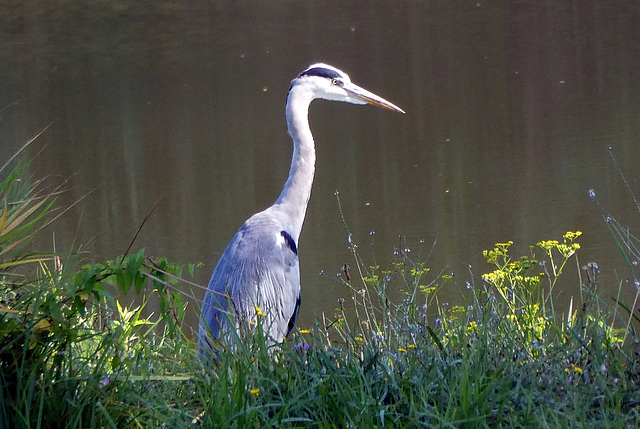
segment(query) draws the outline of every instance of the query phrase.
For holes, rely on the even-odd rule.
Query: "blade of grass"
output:
[[[16,151],[2,167],[0,167],[0,174],[24,149],[25,149],[46,131],[54,122],[51,122],[38,133],[28,140],[21,148]]]

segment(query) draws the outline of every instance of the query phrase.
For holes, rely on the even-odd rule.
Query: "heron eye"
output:
[[[332,79],[331,83],[334,85],[341,86],[341,81],[337,78],[333,78],[335,79]]]

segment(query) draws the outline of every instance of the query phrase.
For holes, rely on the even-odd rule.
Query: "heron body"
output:
[[[213,272],[203,301],[199,332],[199,347],[205,357],[213,339],[229,342],[242,337],[243,333],[260,323],[267,337],[268,344],[281,342],[293,329],[300,305],[300,281],[298,251],[298,243],[312,187],[315,168],[315,147],[308,120],[308,111],[310,103],[317,98],[361,104],[370,104],[403,113],[402,109],[352,83],[348,75],[329,65],[318,63],[311,66],[293,80],[287,97],[286,116],[288,130],[293,142],[293,153],[289,176],[277,201],[269,208],[250,217],[240,228],[231,240]]]

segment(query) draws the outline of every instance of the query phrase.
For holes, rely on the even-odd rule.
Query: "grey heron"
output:
[[[223,338],[228,342],[235,338],[241,338],[243,333],[260,323],[266,335],[268,344],[280,343],[293,329],[301,304],[298,252],[298,243],[313,182],[315,166],[315,147],[308,120],[308,110],[311,102],[317,98],[363,105],[368,104],[403,113],[402,109],[380,97],[352,83],[347,74],[327,64],[318,63],[310,66],[292,81],[286,101],[286,118],[289,134],[293,142],[293,154],[288,178],[279,197],[272,206],[250,217],[238,230],[226,248],[212,274],[202,305],[199,332],[199,345],[201,356],[206,357],[211,348],[211,340]]]

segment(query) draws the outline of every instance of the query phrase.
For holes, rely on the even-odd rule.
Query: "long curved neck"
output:
[[[290,224],[290,233],[297,243],[300,234],[312,188],[315,166],[315,147],[308,120],[308,109],[314,95],[303,87],[294,84],[288,93],[286,108],[286,117],[289,133],[293,141],[293,153],[289,176],[279,197],[274,206],[283,213]]]

